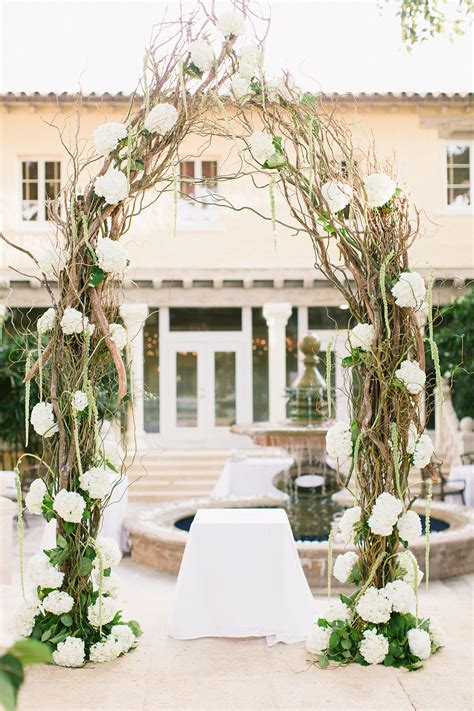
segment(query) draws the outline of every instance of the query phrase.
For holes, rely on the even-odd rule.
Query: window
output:
[[[187,160],[180,162],[180,194],[179,217],[182,222],[197,220],[202,221],[208,221],[215,219],[215,211],[213,207],[215,200],[217,181],[217,160]]]
[[[471,174],[470,165],[471,150],[472,146],[468,143],[449,143],[446,148],[447,174],[447,205],[456,208],[467,208],[471,203],[471,182],[472,178]]]
[[[60,192],[61,184],[61,165],[59,161],[45,160],[25,160],[21,162],[21,220],[27,222],[43,222],[47,220],[47,201],[56,198]]]
[[[144,383],[145,387],[144,408],[144,428],[146,432],[160,432],[159,391],[160,356],[159,341],[159,320],[157,311],[153,311],[148,317],[145,322],[143,333],[144,357]]]

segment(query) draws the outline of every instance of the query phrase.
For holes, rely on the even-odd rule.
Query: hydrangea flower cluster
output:
[[[45,597],[42,603],[45,610],[57,616],[69,613],[72,609],[74,605],[74,599],[68,593],[61,591],[53,590]]]
[[[403,514],[399,519],[397,523],[398,533],[399,531],[399,537],[409,545],[410,545],[417,541],[422,534],[422,529],[420,516],[414,511],[410,509]]]
[[[237,76],[250,82],[250,81],[258,72],[261,60],[261,50],[257,43],[249,40],[238,51],[238,72]]]
[[[110,337],[117,347],[119,351],[122,351],[125,347],[127,343],[127,332],[125,328],[121,325],[116,323],[110,323],[109,326],[109,331]]]
[[[408,436],[407,448],[407,453],[412,455],[413,463],[415,467],[422,469],[430,463],[434,450],[434,445],[429,435],[425,434],[418,436],[417,430],[413,423],[411,423]]]
[[[67,254],[61,249],[55,250],[57,249],[44,249],[38,257],[38,262],[41,272],[49,279],[58,278],[65,267],[67,263]]]
[[[153,107],[144,119],[144,128],[152,133],[163,135],[169,132],[175,125],[178,119],[178,112],[172,104],[166,103],[162,103]]]
[[[92,335],[96,325],[90,323],[88,317],[83,315],[80,311],[71,307],[65,309],[62,317],[60,323],[62,330],[65,335],[80,334],[85,333]]]
[[[372,512],[368,520],[368,524],[372,532],[377,535],[384,536],[390,536],[403,507],[402,501],[391,494],[387,492],[382,492],[378,497],[372,509]]]
[[[381,207],[388,203],[395,193],[397,187],[395,181],[385,174],[379,173],[375,173],[366,177],[364,181],[364,187],[369,207]]]
[[[53,508],[60,518],[67,522],[76,523],[80,523],[82,519],[86,505],[84,498],[78,493],[61,489],[55,496],[53,502]]]
[[[96,253],[99,266],[104,272],[113,274],[123,272],[126,268],[128,266],[129,260],[127,252],[124,246],[118,241],[107,238],[99,238],[97,242]]]
[[[229,11],[221,13],[217,19],[216,27],[226,38],[231,39],[244,34],[246,26],[244,16],[239,12]]]
[[[395,303],[402,308],[410,307],[419,310],[424,303],[426,295],[426,287],[423,279],[417,272],[403,272],[394,286],[392,287],[391,292],[395,299]]]
[[[64,573],[60,571],[56,566],[52,564],[47,555],[42,551],[33,556],[30,560],[28,566],[28,575],[36,587],[54,589],[60,588],[62,586],[64,578]]]
[[[346,207],[350,202],[353,192],[351,186],[346,183],[338,181],[329,181],[321,186],[321,193],[326,204],[330,212],[335,214],[338,213]]]
[[[125,124],[121,123],[106,123],[94,129],[93,136],[93,142],[97,152],[103,156],[107,156],[112,151],[116,149],[121,141],[127,136],[127,128]]]
[[[395,375],[405,386],[410,394],[417,395],[421,393],[425,385],[426,379],[426,374],[420,367],[417,361],[404,360],[401,364],[399,369],[395,370]]]
[[[360,522],[362,511],[360,506],[355,506],[346,509],[338,523],[338,530],[344,543],[350,543],[354,541],[355,535],[355,526]]]
[[[346,422],[340,421],[329,428],[326,437],[326,450],[330,457],[343,461],[351,457],[353,448],[352,439],[352,435],[350,427]]]
[[[94,183],[94,189],[96,196],[104,198],[106,204],[116,205],[128,197],[129,193],[128,181],[126,175],[118,169],[111,166],[104,175],[97,176]]]
[[[44,334],[50,332],[54,327],[56,319],[56,312],[54,308],[48,308],[37,321],[37,330],[39,334]]]
[[[271,136],[262,131],[256,131],[251,135],[249,140],[251,153],[258,163],[263,164],[276,152],[273,144],[273,140]]]
[[[348,582],[352,572],[353,567],[358,563],[358,556],[354,551],[349,551],[345,553],[338,555],[334,563],[333,570],[333,575],[339,582],[344,583]]]
[[[365,352],[370,351],[375,339],[375,328],[372,324],[359,323],[349,332],[349,341],[352,348],[359,348]]]
[[[38,600],[28,599],[22,603],[16,612],[14,622],[17,633],[22,637],[29,637],[32,633],[36,618],[40,611]]]
[[[136,644],[136,638],[132,631],[128,625],[121,624],[113,626],[110,633],[104,641],[96,643],[91,647],[89,655],[91,661],[98,663],[110,661],[127,652]]]
[[[117,606],[115,600],[107,596],[103,595],[98,598],[94,604],[88,607],[87,616],[90,623],[93,627],[98,628],[111,622],[114,618],[117,612]]]
[[[26,507],[31,514],[40,515],[42,514],[42,508],[45,494],[47,493],[47,488],[44,482],[40,477],[31,483],[30,488],[25,497],[25,503]]]
[[[79,478],[81,489],[89,494],[92,499],[104,500],[111,492],[113,483],[110,470],[102,467],[94,467],[82,473]]]
[[[414,588],[420,583],[424,575],[423,571],[419,567],[416,559],[413,553],[408,550],[404,550],[397,555],[397,562],[401,575],[401,579],[408,583]]]
[[[52,654],[55,664],[66,667],[78,667],[83,666],[85,659],[85,646],[84,642],[81,638],[69,636],[64,641],[59,643],[56,650]]]
[[[30,417],[30,421],[36,433],[48,439],[58,432],[58,426],[55,420],[52,404],[45,402],[39,402],[32,409]]]
[[[189,48],[191,63],[201,72],[205,72],[211,69],[215,61],[215,57],[214,52],[210,44],[205,40],[199,39],[190,43]]]
[[[73,393],[72,399],[73,407],[75,412],[83,412],[88,406],[88,399],[87,395],[84,391],[78,390]]]
[[[382,663],[387,655],[389,650],[389,643],[385,635],[379,634],[375,629],[371,628],[365,630],[363,634],[363,640],[361,641],[359,649],[360,653],[364,659],[369,665]]]

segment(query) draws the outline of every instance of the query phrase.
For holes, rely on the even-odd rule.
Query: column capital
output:
[[[279,324],[285,327],[292,312],[292,305],[287,302],[268,302],[263,305],[263,315],[268,325]]]
[[[148,307],[146,304],[136,303],[124,303],[119,307],[120,314],[126,326],[127,330],[139,330],[143,326],[145,321],[148,316]]]

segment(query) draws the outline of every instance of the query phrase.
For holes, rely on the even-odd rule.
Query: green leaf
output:
[[[39,641],[30,639],[18,640],[9,651],[16,656],[23,666],[40,663],[50,663],[52,660],[52,655],[49,646]]]
[[[12,682],[11,677],[0,668],[0,702],[5,711],[14,711],[16,706],[16,689]]]
[[[203,72],[192,62],[191,62],[186,66],[184,67],[183,72],[189,76],[193,77],[194,78],[202,78],[203,74]]]
[[[52,634],[52,628],[51,628],[44,631],[41,637],[41,642],[45,642],[49,640]]]
[[[313,94],[309,92],[305,92],[301,98],[299,102],[303,105],[309,105],[311,106],[316,104],[317,102],[317,97]]]
[[[63,625],[67,627],[71,627],[73,623],[72,617],[68,614],[63,614],[60,618],[61,621]]]
[[[138,171],[143,169],[144,167],[144,161],[137,159],[136,161],[135,159],[133,166],[133,170]]]
[[[326,655],[321,655],[318,659],[318,663],[321,668],[325,668],[328,667],[329,663],[329,661]]]
[[[286,164],[286,159],[284,155],[280,152],[276,151],[273,155],[268,158],[263,165],[264,168],[277,168],[281,167]]]
[[[135,620],[131,620],[127,622],[128,627],[129,626],[133,633],[136,637],[140,637],[142,635],[142,631],[139,623]]]
[[[23,668],[19,659],[9,651],[7,653],[0,657],[0,669],[6,673],[9,677],[13,686],[17,690],[21,685],[24,678]]]
[[[341,645],[343,649],[347,650],[351,649],[352,645],[352,641],[350,639],[344,638],[343,638],[341,642]]]
[[[64,529],[65,529],[67,533],[73,533],[75,529],[75,524],[72,522],[68,522],[64,521],[63,523]]]
[[[60,534],[58,534],[56,538],[57,546],[63,548],[67,548],[68,546],[68,544],[65,538]]]
[[[93,564],[89,557],[83,556],[81,559],[79,567],[79,575],[81,576],[85,576],[89,574],[92,570]]]
[[[94,264],[91,271],[88,282],[88,287],[95,287],[104,281],[105,277],[105,272],[101,268]]]

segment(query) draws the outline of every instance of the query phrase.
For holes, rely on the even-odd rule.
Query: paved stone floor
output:
[[[172,602],[175,578],[136,565],[126,557],[118,567],[122,582],[122,604],[127,617],[139,619],[145,632],[136,651],[111,663],[74,669],[45,666],[30,668],[20,698],[19,711],[74,710],[208,710],[284,710],[377,711],[471,711],[474,706],[472,651],[474,575],[431,584],[429,590],[421,592],[420,608],[423,614],[436,616],[442,622],[448,637],[448,647],[427,662],[424,670],[412,673],[380,667],[363,668],[359,666],[321,670],[309,665],[303,644],[268,647],[263,639],[228,640],[222,639],[207,639],[184,642],[167,638],[166,625]],[[1,590],[5,624],[19,599],[19,587],[17,581]],[[27,533],[27,555],[38,545],[38,529],[33,525]],[[326,604],[324,597],[316,597],[317,608],[323,611]]]

